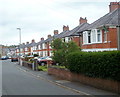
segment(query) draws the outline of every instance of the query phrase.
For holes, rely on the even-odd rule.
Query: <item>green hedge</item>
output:
[[[107,52],[77,52],[71,53],[67,56],[68,64],[69,64],[68,67],[69,70],[76,73],[80,73],[86,75],[90,77],[96,77],[108,79],[111,79],[120,81],[120,51],[109,51]]]

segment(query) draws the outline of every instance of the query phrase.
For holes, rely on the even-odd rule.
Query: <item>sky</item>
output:
[[[71,30],[77,26],[79,25],[79,18],[82,17],[84,18],[87,17],[88,23],[91,23],[103,16],[109,12],[109,6],[110,2],[114,2],[119,0],[0,0],[0,44],[7,45],[18,45],[20,42],[19,34],[19,30],[16,28],[21,28],[21,41],[22,43],[31,42],[32,39],[35,39],[36,43],[37,41],[38,43],[43,36],[45,40],[49,34],[53,35],[53,31],[58,29],[59,33],[62,32],[63,28],[63,25],[68,25],[70,30]]]

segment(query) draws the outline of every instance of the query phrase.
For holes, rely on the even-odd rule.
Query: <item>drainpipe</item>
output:
[[[117,36],[118,46],[118,50],[120,50],[120,26],[117,26]]]
[[[83,41],[81,39],[82,33],[79,33],[79,42],[80,50],[82,45],[81,43]]]

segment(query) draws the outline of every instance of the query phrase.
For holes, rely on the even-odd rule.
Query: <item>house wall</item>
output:
[[[80,45],[80,37],[78,36],[75,37],[75,35],[72,39],[72,41],[74,41],[79,47]]]
[[[113,27],[109,27],[108,29],[107,36],[107,40],[108,41],[104,42],[104,31],[102,31],[102,43],[97,43],[87,44],[83,44],[83,38],[82,41],[82,47],[80,47],[84,50],[82,51],[92,51],[96,50],[94,51],[98,50],[97,51],[112,50],[117,50],[117,28]],[[89,50],[92,49],[93,49],[93,50]]]

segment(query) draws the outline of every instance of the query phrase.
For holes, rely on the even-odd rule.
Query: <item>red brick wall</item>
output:
[[[79,46],[80,46],[80,38],[78,37],[73,37],[72,40],[73,41]]]
[[[110,8],[110,12],[114,11],[115,9],[120,8],[120,3],[118,2],[111,2],[109,6]]]
[[[109,28],[109,35],[108,36],[110,40],[108,41],[112,41],[110,43],[110,48],[117,48],[117,29],[115,28]]]
[[[104,43],[103,41],[104,35],[103,37],[104,33],[103,31],[102,34],[102,43],[90,44],[84,45],[83,44],[81,48],[84,49],[91,49],[98,48],[98,49],[102,48],[106,49],[104,48],[117,48],[117,29],[115,28],[109,28],[109,30],[108,28],[109,32],[107,32],[107,43]],[[83,43],[83,42],[82,41],[82,43]]]
[[[89,85],[99,88],[112,91],[113,92],[120,93],[120,82],[116,81],[109,80],[97,78],[93,78],[85,76],[81,74],[79,74],[73,73],[68,70],[51,67],[48,67],[48,74],[54,75],[63,79],[64,79],[72,81],[76,81]]]

